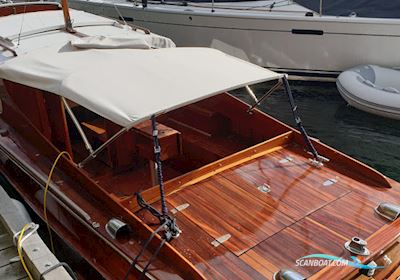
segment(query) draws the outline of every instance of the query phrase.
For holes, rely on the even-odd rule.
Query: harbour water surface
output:
[[[324,84],[312,84],[296,83],[292,82],[292,90],[304,125],[310,135],[335,148],[375,168],[386,175],[400,182],[400,121],[380,117],[363,112],[351,107],[347,106],[337,90],[334,83]],[[262,103],[260,109],[288,124],[294,127],[294,123],[287,96],[284,92],[280,91],[275,93]],[[267,84],[256,88],[257,96],[261,97],[267,88]],[[248,102],[252,102],[246,93],[240,92],[238,95],[244,100]]]

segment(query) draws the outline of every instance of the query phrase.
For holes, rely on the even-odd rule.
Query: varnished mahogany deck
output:
[[[308,277],[317,272],[322,267],[295,267],[296,259],[309,254],[322,253],[348,258],[350,254],[344,248],[343,243],[355,235],[366,239],[388,222],[375,214],[374,209],[380,201],[400,202],[400,191],[397,184],[393,189],[370,187],[331,169],[329,163],[321,169],[316,168],[309,163],[308,156],[297,144],[293,143],[276,151],[227,170],[171,194],[166,199],[171,208],[187,203],[191,206],[177,214],[177,222],[183,229],[183,234],[171,244],[191,260],[204,273],[212,278],[232,278],[228,272],[217,274],[222,265],[214,268],[215,261],[225,263],[226,258],[235,263],[235,267],[224,267],[232,273],[246,273],[246,278],[256,278],[260,275],[270,279],[274,273],[282,268],[291,268]],[[212,240],[230,233],[230,238],[217,248],[211,245]],[[262,193],[256,188],[264,184],[272,190],[268,193]],[[324,187],[324,182],[333,178],[338,182]],[[140,211],[140,216],[148,223],[151,219]],[[281,161],[289,157],[291,161]],[[206,254],[206,258],[197,255]],[[159,202],[154,205],[159,208]]]

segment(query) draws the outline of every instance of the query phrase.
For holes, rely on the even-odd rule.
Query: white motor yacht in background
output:
[[[176,1],[150,1],[146,2],[121,0],[70,0],[71,6],[78,9],[101,15],[122,19],[129,23],[145,27],[155,32],[171,38],[179,46],[205,46],[215,48],[240,58],[277,71],[281,71],[302,76],[334,77],[342,71],[361,64],[376,64],[392,68],[400,65],[400,55],[397,50],[400,45],[400,19],[362,18],[354,16],[326,16],[308,9],[291,1],[276,1],[271,0],[226,2],[205,0],[200,2]]]

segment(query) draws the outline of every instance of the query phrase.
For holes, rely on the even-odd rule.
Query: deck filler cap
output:
[[[354,254],[364,256],[368,256],[370,253],[367,247],[367,242],[364,240],[358,237],[352,237],[352,239],[346,242],[345,245],[344,245],[347,250]]]
[[[375,208],[375,212],[381,216],[391,221],[393,221],[400,217],[400,205],[398,205],[386,202],[382,202]]]

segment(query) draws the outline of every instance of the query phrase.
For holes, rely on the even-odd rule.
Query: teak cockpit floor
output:
[[[377,189],[359,182],[330,168],[329,163],[321,169],[311,165],[307,154],[297,144],[293,143],[278,150],[229,169],[171,194],[166,198],[171,209],[186,204],[190,205],[177,214],[177,223],[182,225],[183,232],[177,240],[172,242],[173,246],[189,259],[201,270],[208,275],[216,275],[209,271],[210,267],[217,270],[223,267],[214,265],[222,255],[231,258],[236,257],[237,268],[231,269],[247,273],[250,278],[258,278],[249,274],[257,272],[270,279],[273,273],[283,268],[292,268],[307,277],[322,269],[317,267],[296,267],[296,259],[309,254],[322,253],[348,258],[349,254],[343,247],[344,242],[354,236],[366,239],[388,222],[374,213],[374,208],[383,200],[393,202],[400,199],[400,191],[392,189],[390,197],[383,189]],[[192,254],[199,254],[198,243],[207,243],[208,257],[194,260]],[[226,235],[231,237],[217,247],[210,245],[212,241]],[[146,214],[138,213],[147,222],[154,221]],[[258,189],[263,186],[270,188],[270,192],[264,193]],[[159,201],[154,206],[159,207]]]

